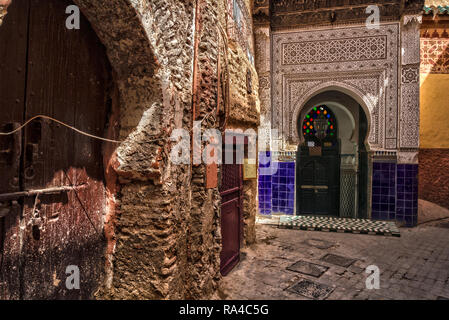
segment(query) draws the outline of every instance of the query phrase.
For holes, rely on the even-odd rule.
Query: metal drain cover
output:
[[[328,267],[320,265],[315,264],[301,260],[300,260],[288,267],[287,266],[287,270],[313,276],[315,277],[319,277],[325,272],[328,270]]]
[[[357,260],[350,258],[333,254],[327,254],[320,259],[320,260],[328,263],[343,267],[348,267]]]
[[[307,279],[302,279],[296,283],[292,286],[287,289],[290,292],[312,299],[319,300],[323,300],[335,289],[331,287],[323,284],[317,283]]]

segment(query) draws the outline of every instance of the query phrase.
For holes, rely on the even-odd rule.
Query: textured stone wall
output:
[[[192,205],[191,216],[188,228],[187,246],[188,258],[186,267],[189,274],[188,280],[191,284],[187,293],[187,298],[198,298],[206,296],[214,291],[220,278],[219,270],[221,243],[219,212],[219,197],[218,188],[206,189],[206,164],[192,165],[192,177],[191,181],[192,195]],[[201,126],[203,131],[209,128],[218,128],[218,122],[216,118],[218,85],[218,72],[217,67],[219,51],[218,45],[219,37],[219,30],[217,26],[220,12],[224,9],[210,0],[200,0],[196,11],[195,42],[196,51],[194,59],[195,76],[193,82],[193,111],[195,120],[202,121]],[[202,147],[206,147],[203,142]]]
[[[116,195],[117,208],[112,216],[106,218],[110,225],[107,236],[110,242],[107,257],[110,264],[106,265],[108,277],[103,288],[97,294],[97,298],[128,299],[158,299],[185,298],[191,282],[187,267],[187,238],[191,204],[190,169],[188,165],[172,166],[168,158],[172,145],[168,139],[173,129],[178,128],[190,129],[192,105],[193,31],[194,1],[111,1],[81,1],[75,1],[90,21],[105,45],[111,62],[117,74],[117,81],[120,92],[120,139],[125,140],[116,151],[115,161],[112,165],[119,177],[120,190]]]
[[[227,23],[229,37],[227,55],[230,85],[229,111],[227,115],[227,128],[244,130],[253,129],[256,133],[260,122],[259,78],[255,66],[254,38],[252,18],[251,14],[252,10],[252,1],[247,0],[237,1],[241,7],[242,17],[245,20],[240,29],[236,25],[235,20],[230,16]],[[257,212],[257,180],[245,180],[243,188],[243,237],[242,241],[244,245],[249,245],[255,242],[256,238],[255,231],[255,219]],[[233,12],[232,7],[233,2],[228,0],[228,12]]]

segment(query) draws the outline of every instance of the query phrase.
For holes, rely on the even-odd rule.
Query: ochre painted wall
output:
[[[421,74],[420,101],[420,148],[449,148],[449,74],[431,74]]]

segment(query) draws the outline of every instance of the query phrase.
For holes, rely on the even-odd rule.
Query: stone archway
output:
[[[363,94],[361,91],[354,87],[342,82],[331,81],[329,82],[325,82],[315,87],[312,91],[305,95],[298,98],[292,107],[292,114],[289,133],[294,142],[299,142],[300,137],[297,128],[297,121],[307,102],[321,93],[328,91],[338,91],[350,97],[358,103],[364,111],[367,118],[367,123],[368,127],[367,130],[368,134],[365,143],[369,150],[371,146],[368,137],[373,133],[371,130],[373,126],[371,118],[371,114],[374,112],[375,108],[373,103],[368,96]]]
[[[303,127],[302,121],[312,108],[323,105],[330,109],[335,116],[338,126],[339,163],[337,171],[339,172],[339,217],[369,217],[369,207],[368,203],[371,196],[371,189],[368,182],[370,179],[369,169],[371,166],[371,161],[367,151],[370,148],[368,140],[369,113],[367,114],[361,103],[361,99],[357,99],[342,90],[333,86],[323,86],[322,88],[318,88],[307,96],[300,99],[301,103],[296,105],[295,114],[295,120],[292,124],[298,139],[298,160],[303,156],[307,160],[308,152],[302,146],[305,142],[301,128]],[[298,175],[297,180],[301,185],[300,175]],[[329,156],[329,150],[326,155]]]

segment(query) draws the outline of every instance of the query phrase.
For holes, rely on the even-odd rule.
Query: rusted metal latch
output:
[[[82,185],[73,186],[69,186],[53,187],[44,189],[40,189],[25,191],[10,193],[0,194],[0,202],[5,201],[15,200],[23,197],[27,197],[39,195],[47,195],[58,194],[63,192],[67,192],[72,190],[76,190],[84,188],[88,185],[85,184],[80,184]]]

